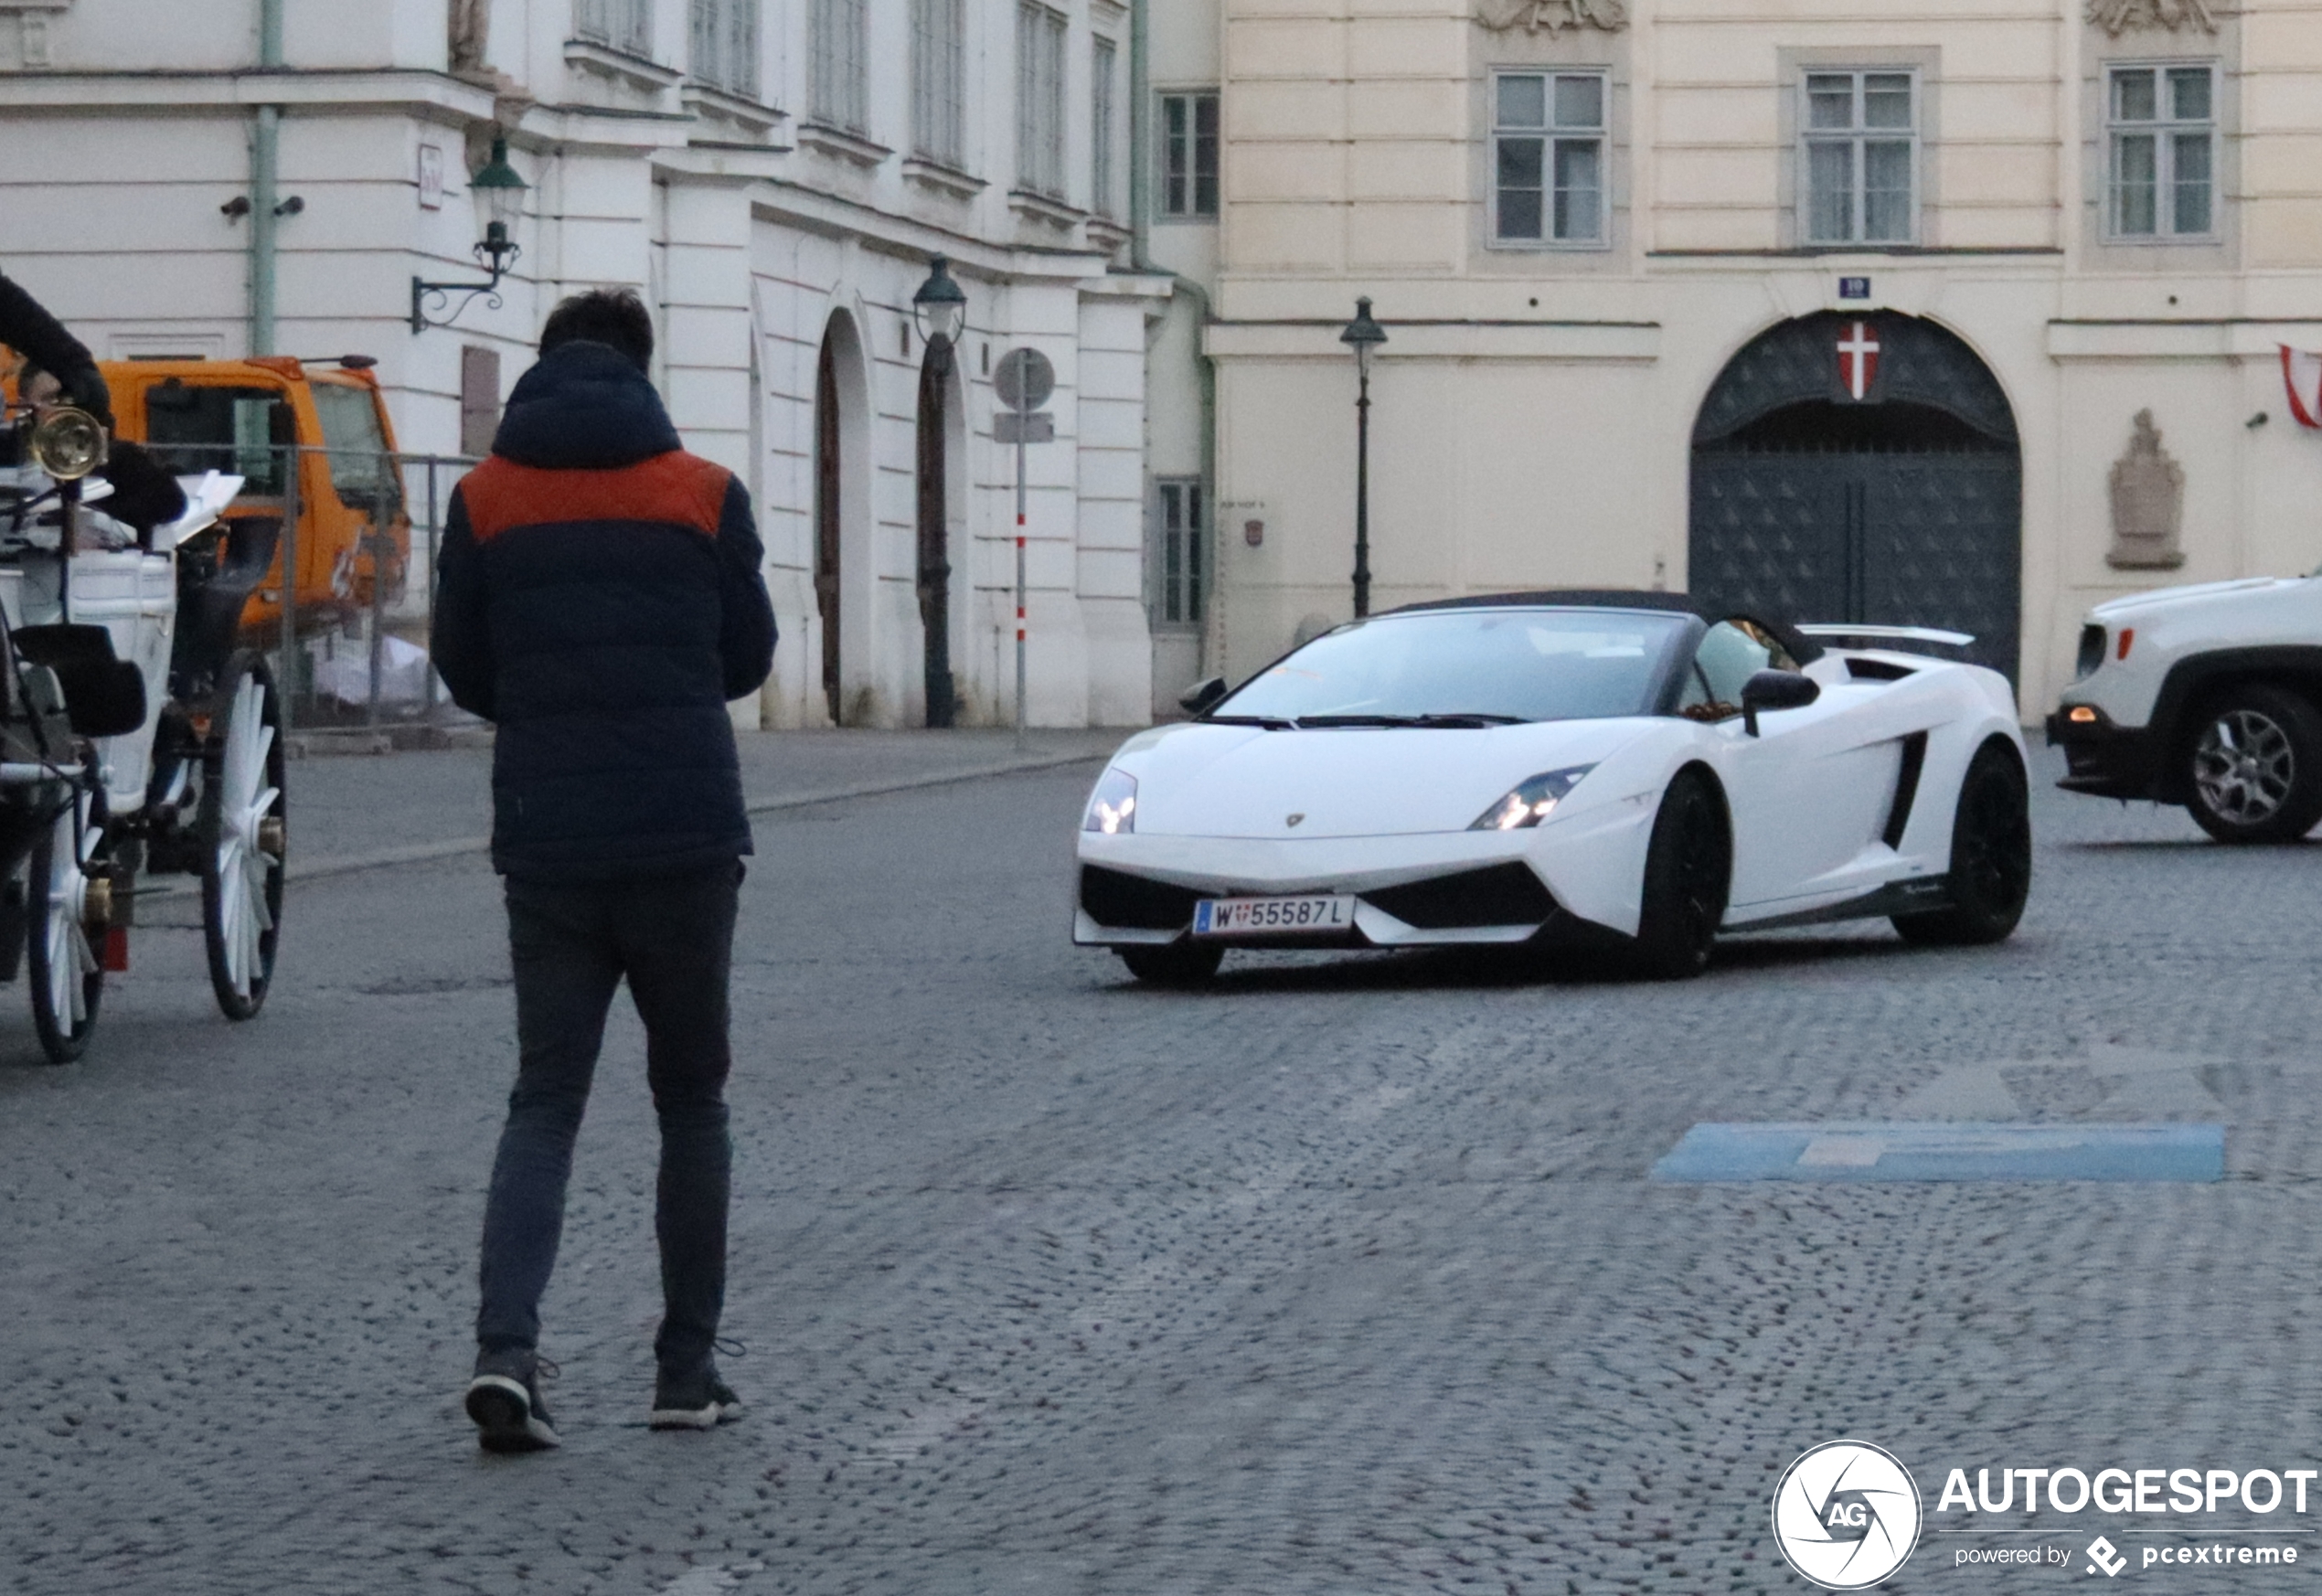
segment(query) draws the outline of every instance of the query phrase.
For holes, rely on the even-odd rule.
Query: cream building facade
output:
[[[406,451],[474,452],[558,297],[600,284],[636,287],[652,305],[662,346],[655,377],[687,445],[740,473],[756,495],[782,636],[773,682],[737,718],[778,727],[928,724],[948,685],[959,723],[1005,724],[1015,717],[1016,451],[994,441],[993,370],[1007,349],[1029,345],[1055,368],[1055,441],[1028,451],[1028,717],[1035,725],[1143,724],[1153,702],[1144,527],[1148,331],[1169,308],[1172,282],[1131,261],[1132,11],[1113,0],[72,0],[0,1],[0,262],[105,357],[374,355]],[[412,280],[474,282],[483,214],[467,184],[498,136],[528,189],[513,235],[522,252],[495,298],[430,298],[426,329],[411,329]],[[945,368],[913,325],[912,300],[940,254],[968,297],[967,327]]]
[[[1824,0],[1221,0],[1222,191],[1208,354],[1216,375],[1216,590],[1205,618],[1206,663],[1236,677],[1350,608],[1356,371],[1338,333],[1364,294],[1390,334],[1374,367],[1371,494],[1373,609],[1454,593],[1526,588],[1650,586],[1790,607],[1803,619],[1960,625],[2018,682],[2028,718],[2068,679],[2083,608],[2139,586],[2310,570],[2322,562],[2322,435],[2293,419],[2281,349],[2322,347],[2322,12],[2285,0],[1997,0],[1889,9]]]

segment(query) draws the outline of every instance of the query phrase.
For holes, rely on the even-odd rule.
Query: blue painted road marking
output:
[[[1857,1123],[1696,1124],[1650,1171],[1655,1181],[1687,1183],[1760,1181],[2081,1181],[2215,1182],[2223,1178],[2223,1125],[2212,1123],[2061,1124],[1860,1122]]]

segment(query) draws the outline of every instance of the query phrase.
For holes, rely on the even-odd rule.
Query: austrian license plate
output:
[[[1357,899],[1350,895],[1321,895],[1314,896],[1205,899],[1198,901],[1191,931],[1195,936],[1287,934],[1345,931],[1354,928]]]

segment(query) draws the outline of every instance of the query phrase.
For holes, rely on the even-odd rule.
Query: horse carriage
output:
[[[16,467],[0,470],[0,612],[7,644],[0,669],[0,980],[26,972],[36,1028],[47,1057],[61,1064],[80,1056],[95,1027],[106,972],[124,970],[137,899],[157,875],[198,875],[209,974],[219,1008],[238,1021],[258,1014],[271,984],[281,922],[286,835],[280,699],[264,654],[240,645],[243,611],[274,559],[278,524],[222,518],[243,479],[213,472],[181,479],[186,507],[176,518],[142,529],[106,513],[108,434],[91,415],[54,405],[16,423]]]

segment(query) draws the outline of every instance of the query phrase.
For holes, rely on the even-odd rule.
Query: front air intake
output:
[[[1542,924],[1556,912],[1557,903],[1528,866],[1512,862],[1377,889],[1362,895],[1369,903],[1409,925],[1424,931]]]
[[[1196,891],[1090,864],[1083,867],[1080,885],[1080,905],[1100,926],[1171,931],[1185,929],[1191,921],[1195,905],[1201,895]]]

